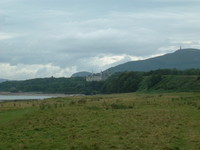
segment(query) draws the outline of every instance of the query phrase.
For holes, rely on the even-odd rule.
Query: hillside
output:
[[[0,83],[7,81],[6,79],[0,79]]]
[[[200,90],[200,70],[194,69],[187,72],[188,71],[166,70],[158,70],[144,73],[140,72],[127,72],[119,73],[106,81],[103,86],[102,89],[104,93],[125,93],[138,91],[141,92],[157,92],[161,91],[170,92],[183,92],[188,91],[199,92]]]
[[[108,71],[113,73],[117,72],[132,71],[147,71],[161,69],[173,69],[175,68],[181,70],[189,69],[194,68],[200,68],[200,50],[198,49],[180,49],[182,50],[178,50],[173,53],[171,53],[161,56],[148,59],[144,60],[136,61],[132,61],[113,67],[108,69],[104,72]]]
[[[200,69],[181,70],[169,69],[158,70],[146,72],[127,72],[117,73],[108,78],[107,80],[99,82],[86,82],[86,79],[84,77],[62,78],[43,78],[21,81],[9,81],[0,83],[0,92],[31,92],[54,93],[77,94],[84,94],[89,95],[87,94],[112,93],[125,93],[139,91],[173,91],[171,92],[178,91],[200,91]]]
[[[57,78],[52,77],[48,78],[39,78],[21,81],[9,81],[1,83],[0,84],[0,92],[33,92],[52,93],[56,93],[75,94],[90,94],[95,93],[99,90],[102,83],[100,82],[96,83],[92,82],[90,83],[86,82],[86,79],[82,77],[64,78]]]
[[[148,76],[144,77],[142,82],[140,84],[138,91],[169,91],[183,92],[187,91],[198,92],[200,91],[200,78],[199,76],[191,75],[165,75],[161,76],[157,75],[158,76]],[[159,80],[154,80],[157,78]]]
[[[75,91],[78,93],[82,93],[82,89],[83,91],[85,88],[85,80],[81,78],[70,78],[72,79],[66,78],[56,78],[50,77],[52,78],[40,78],[22,81],[9,81],[1,83],[0,84],[0,91],[19,92],[35,92],[54,93],[65,93],[70,94],[74,92]]]
[[[92,74],[91,72],[81,71],[83,72],[79,72],[72,74],[71,78],[72,77],[86,77]]]

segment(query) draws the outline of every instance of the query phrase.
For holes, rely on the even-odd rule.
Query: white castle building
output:
[[[86,81],[88,82],[97,81],[105,81],[108,77],[112,75],[109,71],[107,72],[103,72],[95,74],[90,75],[86,77]]]

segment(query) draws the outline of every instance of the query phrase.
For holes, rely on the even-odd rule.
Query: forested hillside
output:
[[[89,95],[89,94],[112,93],[122,93],[140,91],[196,91],[200,91],[200,69],[193,69],[182,71],[174,69],[165,69],[161,70],[158,70],[146,72],[129,72],[117,73],[113,75],[105,81],[99,82],[86,82],[86,79],[83,77],[61,78],[44,78],[34,79],[22,81],[7,81],[0,84],[0,91],[13,92],[31,92],[54,93],[77,94],[84,94]]]
[[[193,49],[189,48],[191,49],[182,49],[178,50],[173,53],[170,53],[165,55],[147,59],[146,60],[132,61],[110,68],[104,72],[108,71],[113,73],[117,72],[132,71],[147,71],[161,69],[173,69],[175,68],[179,70],[182,70],[194,68],[200,69],[200,50],[198,49]]]
[[[22,81],[10,81],[4,82],[0,84],[0,91],[15,92],[33,92],[52,93],[56,93],[75,94],[89,94],[96,93],[96,88],[99,91],[101,83],[99,81],[97,85],[96,86],[96,82],[86,82],[85,78],[80,77],[66,78],[56,78],[50,77],[52,78],[41,78],[28,80]]]
[[[145,91],[169,91],[173,92],[178,91],[200,91],[200,70],[198,69],[193,69],[182,71],[177,70],[173,69],[172,70],[168,69],[163,69],[165,70],[158,70],[147,72],[129,72],[119,73],[106,81],[103,86],[102,88],[102,92],[105,93],[122,93],[126,92]]]

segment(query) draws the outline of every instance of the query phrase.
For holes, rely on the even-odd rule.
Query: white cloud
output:
[[[138,1],[132,0],[125,2],[122,0],[117,1],[113,0],[105,1],[89,0],[85,1],[79,0],[75,1],[69,0],[59,0],[55,1],[43,0],[10,0],[0,1],[0,64],[0,78],[14,78],[18,79],[48,76],[70,76],[71,73],[82,70],[91,71],[91,70],[100,71],[112,66],[132,60],[139,60],[153,56],[156,56],[179,49],[180,45],[184,48],[192,47],[199,48],[200,31],[199,8],[200,4],[198,0],[152,0],[150,3],[145,0]],[[3,65],[8,64],[8,66]]]
[[[175,41],[175,40],[170,43],[177,45],[178,44],[183,48],[200,48],[200,40],[194,40],[190,39],[192,40],[187,40]]]
[[[0,40],[12,39],[13,38],[17,37],[17,35],[13,34],[5,33],[1,33],[0,31]]]
[[[99,72],[108,69],[110,67],[118,65],[129,61],[133,61],[142,60],[150,58],[155,57],[162,55],[163,55],[167,52],[161,52],[158,54],[152,55],[148,55],[141,57],[134,56],[125,54],[120,55],[116,55],[108,54],[107,55],[103,54],[93,57],[82,59],[81,58],[80,63],[85,65],[86,66],[84,67],[88,69],[88,71]],[[84,70],[80,70],[82,69],[77,68],[78,70],[82,71]]]
[[[62,17],[60,16],[64,17],[71,16],[73,15],[73,13],[65,11],[59,10],[50,9],[48,10],[44,10],[42,14],[44,17],[49,17],[47,16],[52,17]]]
[[[93,57],[88,61],[95,66],[98,66],[104,68],[102,67],[106,67],[111,64],[118,62],[122,60],[127,56],[125,55],[117,55],[111,56],[113,55],[107,56],[103,55],[105,56],[99,56]]]
[[[181,47],[179,46],[163,46],[165,47],[160,47],[158,50],[163,53],[167,53],[175,51],[179,49]]]
[[[13,80],[17,79],[20,80],[43,77],[48,77],[52,76],[57,77],[67,77],[71,76],[72,73],[76,72],[76,67],[64,68],[60,68],[59,66],[55,66],[51,64],[35,65],[24,65],[26,64],[11,65],[7,63],[0,63],[1,72],[0,73],[0,77],[8,79]]]

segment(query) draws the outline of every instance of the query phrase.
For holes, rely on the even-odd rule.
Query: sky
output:
[[[200,48],[200,0],[0,0],[0,78],[15,80],[22,80],[34,78],[53,77],[70,77],[73,73],[81,71],[98,72],[128,61],[140,60],[173,52],[179,49],[180,45],[184,48]]]

